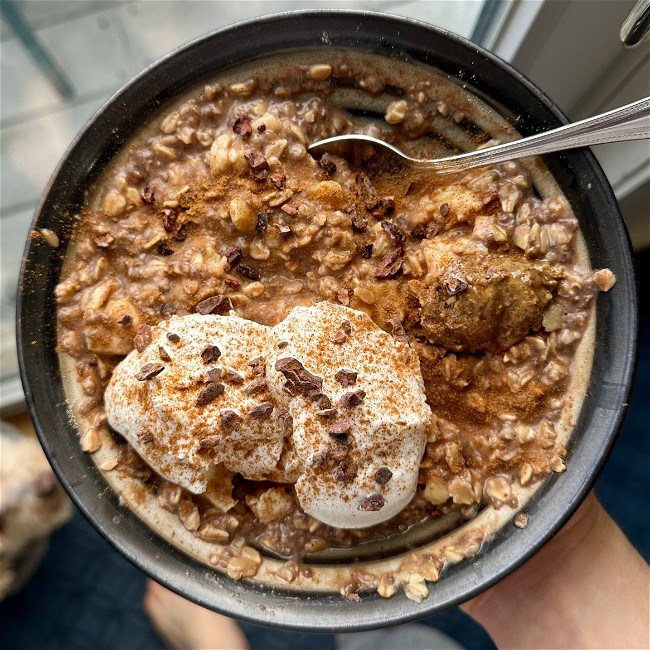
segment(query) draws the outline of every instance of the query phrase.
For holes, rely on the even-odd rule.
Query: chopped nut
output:
[[[277,487],[273,487],[265,491],[258,497],[248,497],[246,501],[249,506],[261,523],[265,524],[282,519],[293,510],[294,502],[292,498],[283,488]]]
[[[610,269],[602,269],[595,272],[593,276],[593,280],[596,285],[601,291],[606,292],[610,290],[616,283],[616,279],[614,275]]]
[[[205,523],[197,532],[197,536],[205,541],[213,543],[226,543],[229,538],[229,533],[226,531],[218,527],[213,523]]]
[[[169,354],[165,349],[164,347],[159,345],[158,348],[160,360],[167,362],[173,361],[172,360]]]
[[[389,598],[393,596],[397,591],[397,587],[396,582],[394,576],[387,574],[383,574],[380,578],[377,591],[381,597],[385,598]]]
[[[114,456],[101,463],[98,467],[103,471],[110,471],[116,468],[118,464],[118,460],[117,456]]]
[[[310,66],[306,73],[306,77],[310,79],[315,80],[321,81],[327,79],[331,75],[332,71],[332,66],[328,64],[317,64]]]
[[[167,332],[166,337],[170,342],[175,343],[179,343],[180,341],[180,337],[177,333]]]
[[[522,529],[526,527],[528,523],[529,518],[527,514],[523,512],[518,512],[513,519],[513,524],[517,527]]]
[[[527,485],[530,481],[532,477],[533,469],[530,463],[524,462],[521,467],[519,477],[519,481],[521,485]]]
[[[197,531],[201,523],[201,518],[197,505],[190,501],[183,501],[180,505],[177,511],[177,516],[185,528],[190,531]]]
[[[261,563],[261,557],[258,551],[248,546],[244,546],[241,550],[241,555],[232,557],[228,562],[226,569],[227,575],[236,581],[244,577],[253,577],[257,572]]]
[[[319,417],[326,418],[330,418],[334,417],[338,414],[338,410],[335,408],[326,408],[328,409],[323,409],[316,412],[316,415]]]
[[[419,603],[429,595],[429,591],[427,587],[424,579],[419,573],[414,573],[409,576],[408,583],[404,586],[404,593],[409,599]]]
[[[101,439],[96,429],[90,426],[81,437],[81,446],[83,451],[89,453],[93,453],[99,450],[102,446]]]
[[[178,485],[168,482],[164,482],[158,489],[157,500],[159,505],[170,512],[175,512],[176,508],[180,502],[184,490]]]
[[[55,232],[50,229],[46,228],[40,229],[40,233],[42,237],[46,244],[52,248],[57,248],[60,244],[60,240],[58,236]]]

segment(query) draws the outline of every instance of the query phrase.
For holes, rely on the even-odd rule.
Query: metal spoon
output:
[[[371,143],[381,149],[389,151],[411,165],[421,169],[430,169],[438,173],[450,173],[524,157],[592,145],[620,141],[650,138],[650,96],[614,110],[539,134],[502,144],[467,153],[436,159],[420,159],[409,156],[396,147],[375,137],[359,134],[349,134],[331,137],[312,143],[308,149],[310,153],[322,152],[342,143],[353,144]]]

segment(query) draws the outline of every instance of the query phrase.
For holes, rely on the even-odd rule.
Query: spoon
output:
[[[342,143],[350,145],[370,143],[385,151],[390,152],[412,166],[422,169],[430,169],[438,173],[449,173],[498,163],[527,156],[535,155],[592,145],[620,141],[646,139],[650,137],[650,96],[635,102],[599,115],[545,132],[507,143],[489,147],[468,153],[435,159],[422,159],[409,156],[393,145],[374,137],[360,134],[349,134],[336,136],[316,141],[309,146],[308,151],[314,153],[328,150]]]

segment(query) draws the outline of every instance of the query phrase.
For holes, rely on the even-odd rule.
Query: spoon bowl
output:
[[[577,122],[535,135],[503,144],[485,147],[468,153],[435,159],[416,158],[408,155],[390,143],[372,136],[361,134],[345,134],[316,141],[309,146],[309,152],[313,154],[336,150],[340,151],[340,147],[354,148],[372,145],[386,155],[395,157],[413,168],[431,170],[437,173],[455,173],[465,170],[529,156],[592,145],[627,140],[646,139],[650,137],[650,96],[614,110]]]

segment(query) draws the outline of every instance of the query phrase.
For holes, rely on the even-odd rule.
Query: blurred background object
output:
[[[72,504],[54,474],[27,419],[22,422],[28,431],[23,431],[9,422],[0,421],[0,560],[0,601],[10,594],[18,591],[31,577],[47,550],[50,535],[72,517]]]
[[[634,49],[625,48],[619,36],[621,25],[636,4],[634,0],[292,0],[244,1],[224,0],[2,0],[0,49],[0,413],[27,428],[17,366],[14,331],[16,285],[23,247],[39,198],[60,157],[92,114],[134,75],[172,49],[207,32],[260,15],[295,9],[348,9],[382,11],[421,20],[460,34],[512,63],[544,90],[574,121],[650,95],[650,49],[647,39]],[[140,608],[146,578],[123,558],[76,512],[71,522],[54,534],[50,549],[32,581],[22,591],[0,604],[0,625],[7,648],[163,648]],[[625,427],[596,489],[602,501],[647,559],[650,555],[650,526],[647,516],[650,404],[650,303],[646,286],[641,285],[641,354],[637,382]],[[615,190],[637,254],[638,278],[650,276],[650,148],[646,141],[601,145],[593,149]],[[276,631],[245,625],[253,648],[334,648],[334,638]],[[470,648],[493,648],[485,633],[456,609],[426,620]],[[10,457],[2,440],[2,457]],[[36,565],[37,547],[31,556]],[[3,487],[2,506],[7,498]]]

